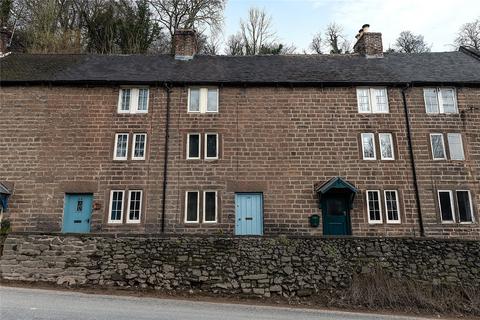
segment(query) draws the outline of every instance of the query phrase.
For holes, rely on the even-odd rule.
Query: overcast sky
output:
[[[465,23],[480,18],[480,0],[334,0],[227,0],[224,37],[234,33],[239,29],[239,20],[247,16],[248,9],[253,6],[263,8],[271,15],[278,38],[282,43],[295,44],[299,53],[308,48],[310,41],[315,33],[324,29],[328,23],[334,21],[343,26],[345,36],[354,43],[354,37],[363,24],[369,23],[371,31],[382,32],[384,49],[392,47],[400,31],[409,30],[415,33],[423,34],[427,43],[432,45],[432,51],[452,51],[453,47],[451,45],[460,26]]]

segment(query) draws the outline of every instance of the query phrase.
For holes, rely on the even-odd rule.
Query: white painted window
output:
[[[210,88],[204,87],[200,88],[196,87],[193,87],[188,89],[188,112],[193,113],[218,113],[218,105],[219,99],[218,88]]]
[[[449,190],[439,190],[438,193],[439,204],[441,220],[442,222],[447,223],[455,222],[455,214],[453,198],[453,192]]]
[[[424,96],[426,112],[428,114],[451,113],[458,113],[456,92],[454,88],[424,88]]]
[[[357,93],[358,113],[389,113],[388,97],[386,88],[357,88]]]
[[[430,134],[431,147],[433,160],[442,160],[446,159],[445,146],[444,141],[443,134],[439,133],[434,133]]]
[[[376,160],[376,152],[374,134],[372,133],[361,133],[363,159],[366,160]]]
[[[145,159],[146,149],[147,138],[147,134],[143,133],[137,133],[133,135],[132,160],[143,160]]]
[[[381,223],[382,223],[382,213],[380,197],[380,191],[376,190],[367,190],[366,194],[367,206],[368,218],[368,222],[372,224]]]
[[[119,92],[118,113],[148,113],[149,93],[149,88],[121,88]]]
[[[387,223],[399,223],[401,222],[400,217],[399,200],[398,196],[398,192],[395,190],[386,190],[385,189],[384,194],[386,213],[386,217]]]
[[[394,153],[393,142],[393,138],[391,133],[379,133],[379,140],[381,155],[381,159],[384,160],[394,160],[395,158]]]
[[[447,136],[448,143],[450,154],[450,159],[453,160],[465,160],[463,145],[462,141],[462,137],[460,133],[448,133]]]
[[[472,202],[471,195],[469,190],[457,190],[456,193],[457,202],[458,206],[459,218],[460,223],[470,223],[474,222],[473,207]]]
[[[185,222],[188,223],[198,223],[199,221],[199,191],[186,191],[185,196]]]
[[[114,156],[113,160],[127,160],[128,150],[128,140],[129,134],[127,133],[117,133],[115,136]]]
[[[205,155],[205,159],[209,160],[218,159],[218,134],[214,133],[206,133],[205,136],[205,141],[204,146],[205,144],[205,151],[204,149]]]
[[[208,223],[213,223],[217,222],[217,201],[218,203],[217,196],[217,192],[215,191],[204,191],[203,204],[203,222]]]
[[[122,190],[111,190],[110,195],[109,215],[108,222],[111,223],[122,223],[123,215],[124,192],[123,190]]]
[[[189,133],[191,134],[187,134],[187,140],[186,153],[187,151],[186,158],[189,159],[200,159],[200,155],[201,135],[197,133]]]
[[[142,190],[130,190],[129,192],[128,205],[129,203],[128,208],[127,223],[140,223],[142,208],[142,198],[143,194]]]

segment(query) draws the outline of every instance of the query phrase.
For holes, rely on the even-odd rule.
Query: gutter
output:
[[[164,164],[163,177],[162,200],[161,223],[161,233],[165,233],[165,222],[166,200],[167,179],[168,171],[168,165],[169,137],[170,115],[171,93],[171,86],[166,82],[164,85],[167,96],[166,103],[166,118],[165,131],[164,154]]]
[[[419,190],[415,161],[413,149],[412,136],[409,113],[407,104],[406,93],[407,89],[411,87],[411,83],[407,83],[405,87],[403,87],[401,92],[402,94],[403,105],[404,109],[405,117],[407,132],[407,137],[409,152],[410,160],[412,169],[412,173],[414,182],[414,186],[416,205],[418,214],[420,233],[420,237],[425,237],[425,231],[424,227],[420,201]]]

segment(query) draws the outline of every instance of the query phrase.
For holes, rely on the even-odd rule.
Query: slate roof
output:
[[[192,84],[250,83],[259,84],[308,84],[312,85],[345,84],[398,84],[410,82],[425,84],[480,84],[480,55],[474,51],[463,48],[459,51],[451,52],[439,52],[412,54],[386,53],[383,58],[366,58],[357,54],[343,55],[271,55],[249,56],[220,56],[196,55],[191,61],[177,61],[170,55],[118,55],[64,54],[21,54],[13,53],[0,59],[0,83],[4,85],[28,82],[69,83],[159,83],[166,82]]]

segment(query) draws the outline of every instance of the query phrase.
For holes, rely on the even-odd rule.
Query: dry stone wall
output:
[[[6,240],[1,261],[2,278],[8,280],[46,282],[72,286],[142,288],[169,291],[198,291],[229,294],[248,294],[260,296],[282,295],[287,297],[312,295],[323,289],[338,289],[347,287],[356,274],[373,272],[378,267],[393,277],[438,284],[446,284],[480,286],[480,241],[475,241],[392,238],[257,238],[207,237],[169,237],[93,235],[88,236],[11,234]]]

